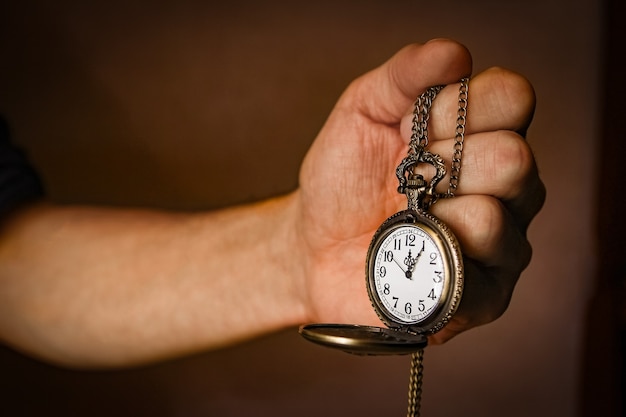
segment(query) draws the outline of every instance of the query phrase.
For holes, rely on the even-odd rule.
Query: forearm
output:
[[[75,366],[116,366],[154,360],[226,345],[248,337],[298,323],[305,319],[298,288],[300,276],[294,229],[290,227],[291,196],[258,204],[210,213],[188,214],[133,210],[44,206],[31,209],[14,218],[0,233],[0,334],[5,341],[45,359]]]

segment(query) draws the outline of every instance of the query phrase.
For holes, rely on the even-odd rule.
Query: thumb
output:
[[[472,67],[472,60],[471,55],[466,47],[454,41],[445,39],[436,39],[423,44],[414,44],[404,47],[385,63],[354,81],[339,101],[337,105],[354,109],[375,122],[390,124],[398,123],[407,110],[421,93],[431,86],[457,82],[462,78],[470,75]]]

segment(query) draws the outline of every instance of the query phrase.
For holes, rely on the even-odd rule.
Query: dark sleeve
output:
[[[0,215],[3,215],[20,204],[43,197],[44,191],[39,175],[29,163],[24,153],[13,145],[10,140],[10,134],[8,125],[4,119],[0,116]]]

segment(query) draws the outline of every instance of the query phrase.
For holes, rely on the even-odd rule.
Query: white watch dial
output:
[[[409,325],[419,323],[436,312],[441,300],[447,273],[445,260],[441,250],[434,239],[423,229],[414,225],[403,225],[391,230],[380,242],[374,253],[373,268],[374,288],[382,306],[395,321]]]

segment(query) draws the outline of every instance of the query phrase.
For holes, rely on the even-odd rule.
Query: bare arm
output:
[[[463,46],[450,41],[440,40],[405,48],[380,67],[353,82],[340,99],[302,164],[299,188],[291,194],[262,203],[211,213],[192,214],[42,205],[25,210],[6,220],[0,235],[0,337],[12,345],[45,359],[73,366],[115,366],[133,364],[222,346],[262,333],[305,322],[380,324],[367,298],[363,274],[365,255],[372,234],[386,217],[405,208],[406,200],[396,193],[394,168],[406,153],[410,130],[410,112],[414,98],[432,85],[454,83],[471,72],[471,56]],[[496,319],[506,308],[518,277],[530,259],[530,245],[526,238],[526,228],[543,203],[545,193],[530,149],[523,136],[531,120],[535,101],[533,89],[523,77],[500,68],[476,75],[471,82],[463,170],[456,198],[438,202],[432,211],[452,228],[461,244],[466,264],[466,291],[456,317],[430,341],[439,344],[461,332]],[[431,149],[449,159],[455,129],[457,86],[449,84],[433,102],[429,130]]]
[[[292,210],[288,208],[290,196],[258,204],[211,213],[186,214],[165,212],[84,207],[61,207],[44,204],[25,210],[7,222],[0,235],[0,333],[5,340],[34,355],[70,366],[122,365],[153,360],[226,345],[258,334],[304,321],[304,310],[294,276],[302,275],[302,269],[293,256],[295,232],[288,227]]]

